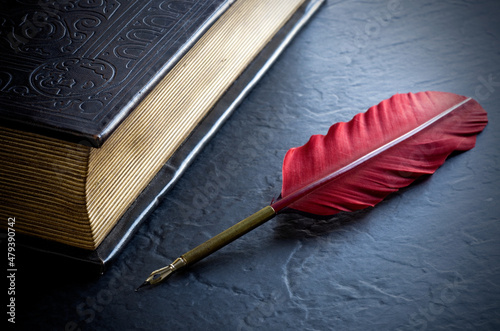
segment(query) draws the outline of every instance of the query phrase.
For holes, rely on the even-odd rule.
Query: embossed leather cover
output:
[[[88,0],[42,1],[11,0],[2,3],[0,14],[0,124],[75,142],[89,141],[94,146],[99,147],[118,125],[208,27],[235,0],[193,0],[183,1],[161,0],[139,1],[111,0],[92,1]]]
[[[196,129],[163,167],[123,216],[97,249],[93,252],[37,238],[29,237],[18,234],[29,248],[39,252],[52,254],[55,258],[61,255],[66,263],[68,257],[75,261],[90,262],[93,270],[104,271],[106,267],[129,240],[138,227],[158,205],[164,196],[173,186],[198,153],[237,107],[242,100],[246,96],[295,36],[324,2],[324,0],[307,0],[264,48],[223,96]],[[84,266],[88,269],[89,263]],[[81,266],[76,263],[75,267]]]

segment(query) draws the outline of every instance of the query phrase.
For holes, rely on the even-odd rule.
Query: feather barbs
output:
[[[309,213],[320,215],[332,215],[341,211],[351,211],[375,205],[389,194],[409,184],[423,174],[432,174],[446,159],[454,151],[463,151],[474,147],[476,136],[485,126],[487,122],[486,112],[475,100],[455,94],[443,92],[423,92],[415,94],[398,94],[370,108],[367,112],[356,115],[351,121],[334,124],[325,135],[314,135],[306,145],[288,150],[283,163],[283,182],[281,199],[271,205],[278,212],[286,207]]]

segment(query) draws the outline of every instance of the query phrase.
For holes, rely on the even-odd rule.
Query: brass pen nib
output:
[[[135,291],[137,292],[140,288],[142,288],[146,286],[155,285],[161,282],[170,276],[175,272],[183,267],[185,267],[187,264],[183,257],[178,257],[174,262],[167,266],[154,271],[150,275]]]
[[[152,285],[147,281],[146,281],[142,283],[139,287],[135,289],[135,293],[136,292],[140,289],[146,286]]]

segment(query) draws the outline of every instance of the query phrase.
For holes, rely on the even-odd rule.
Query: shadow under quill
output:
[[[416,179],[413,183],[394,192],[385,198],[375,206],[366,208],[360,210],[339,212],[338,214],[327,216],[316,215],[291,209],[284,211],[277,216],[275,220],[274,233],[275,238],[280,239],[301,239],[310,238],[327,235],[343,229],[348,226],[361,223],[366,222],[370,214],[374,208],[380,208],[380,205],[389,203],[400,195],[404,195],[407,190],[412,190],[424,183],[431,178],[431,175],[422,175]],[[449,158],[459,154],[454,152]]]
[[[351,212],[341,212],[332,216],[319,216],[303,213],[296,211],[290,211],[279,215],[276,220],[276,225],[274,228],[275,237],[279,239],[301,239],[322,236],[335,232],[344,227],[351,224],[363,222],[363,221],[373,208],[370,207],[365,209]]]

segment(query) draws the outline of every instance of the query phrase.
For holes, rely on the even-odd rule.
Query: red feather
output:
[[[421,175],[433,173],[452,152],[470,150],[475,144],[476,136],[487,125],[487,114],[477,102],[470,98],[449,93],[437,92],[423,92],[425,93],[396,95],[363,113],[356,115],[350,122],[333,124],[326,136],[318,135],[312,136],[309,142],[302,147],[289,149],[285,157],[283,167],[283,185],[280,199],[181,256],[171,264],[153,272],[140,287],[157,283],[169,277],[172,273],[209,255],[272,218],[282,210],[289,208],[317,215],[332,215],[341,211],[351,211],[375,205],[392,192],[410,184]]]
[[[283,165],[283,179],[281,199],[271,205],[277,213],[287,207],[304,212],[320,215],[332,215],[342,211],[351,211],[373,206],[382,200],[389,194],[408,185],[421,175],[434,173],[452,152],[469,150],[474,147],[477,135],[487,124],[487,115],[483,108],[473,99],[451,93],[439,92],[424,92],[415,94],[398,94],[363,113],[358,114],[350,122],[333,124],[326,135],[314,135],[304,146],[290,149],[286,154]]]

